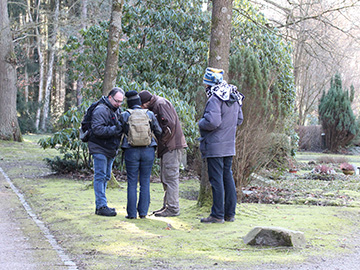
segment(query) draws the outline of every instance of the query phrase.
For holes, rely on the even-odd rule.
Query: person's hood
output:
[[[229,106],[231,106],[233,104],[238,101],[238,99],[234,93],[230,93],[229,98],[227,101],[224,102]]]
[[[152,96],[149,103],[148,108],[150,110],[152,110],[156,101],[158,98],[156,95],[152,95]]]

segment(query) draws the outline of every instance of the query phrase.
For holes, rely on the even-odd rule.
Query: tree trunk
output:
[[[51,101],[51,114],[55,121],[56,122],[64,112],[65,106],[65,98],[66,86],[65,79],[66,67],[66,63],[61,64],[63,65],[58,65],[54,66],[54,91],[52,92]],[[62,47],[64,45],[58,44]]]
[[[226,81],[228,77],[229,65],[230,39],[232,12],[232,1],[226,0],[213,0],[211,32],[209,57],[208,61],[210,67],[222,69],[224,70],[224,78]],[[204,159],[202,163],[200,190],[198,200],[198,205],[201,206],[207,205],[211,205],[212,201],[212,194],[207,172],[207,163]]]
[[[211,37],[210,41],[209,64],[210,67],[222,69],[224,70],[224,79],[227,80],[228,78],[229,62],[230,40],[231,25],[232,13],[232,1],[226,0],[212,0],[213,5],[212,12]]]
[[[17,91],[16,82],[17,78],[16,71],[16,57],[14,51],[7,6],[7,0],[0,0],[0,139],[5,140],[9,140],[22,141],[22,138],[17,118],[16,103]]]
[[[53,75],[55,56],[55,47],[57,39],[58,29],[59,7],[59,0],[55,0],[55,9],[54,16],[53,29],[52,34],[50,39],[49,50],[50,57],[48,65],[48,70],[46,83],[45,90],[45,94],[43,110],[43,116],[41,126],[41,128],[44,132],[46,129],[46,123],[48,119],[48,117],[50,106],[50,98],[52,90]]]
[[[37,14],[35,22],[37,26],[35,28],[36,39],[38,55],[39,59],[39,80],[38,101],[38,107],[36,116],[35,127],[36,130],[39,130],[40,119],[41,115],[41,108],[43,100],[43,91],[44,75],[45,65],[41,47],[42,45],[42,39],[40,34],[39,27],[40,5],[41,0],[38,0],[37,7]],[[28,12],[30,21],[33,22],[31,13],[30,9],[30,5],[28,5]]]
[[[122,34],[121,20],[123,4],[124,4],[124,0],[112,0],[112,9],[109,32],[107,51],[107,57],[106,62],[104,79],[103,86],[103,95],[107,95],[111,89],[115,86],[118,70],[118,65],[119,45]]]
[[[83,100],[82,89],[84,84],[83,81],[83,74],[81,73],[80,72],[79,77],[76,83],[76,90],[77,106],[79,107],[81,104]],[[81,25],[82,29],[86,30],[87,12],[87,0],[82,0],[81,3]],[[83,40],[82,36],[81,35],[80,38],[82,44]]]
[[[112,0],[112,8],[110,24],[108,41],[107,52],[107,56],[105,69],[105,73],[103,85],[103,95],[107,95],[111,89],[115,86],[118,70],[118,65],[119,45],[122,34],[121,21],[122,11],[124,0]],[[120,186],[112,172],[111,178],[108,184],[109,187],[117,187]]]
[[[197,203],[199,207],[207,206],[211,206],[212,200],[212,193],[211,186],[209,182],[207,167],[207,161],[206,159],[202,159],[201,173],[200,182],[200,187],[198,201]]]

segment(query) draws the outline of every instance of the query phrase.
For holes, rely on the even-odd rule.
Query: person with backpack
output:
[[[153,212],[156,217],[171,217],[180,215],[179,194],[179,169],[181,162],[183,151],[187,146],[179,118],[173,105],[166,99],[160,96],[152,95],[148,90],[144,90],[139,93],[142,104],[142,108],[148,109],[154,112],[163,131],[161,135],[157,136],[158,142],[158,148],[157,152],[160,159],[160,176],[165,194],[164,193],[163,208]]]
[[[208,169],[209,180],[212,187],[213,203],[210,216],[201,219],[201,223],[224,223],[224,221],[233,222],[235,219],[235,213],[237,200],[235,183],[232,174],[232,160],[235,153],[235,139],[237,126],[241,125],[243,121],[242,105],[243,95],[237,91],[236,86],[227,83],[223,78],[223,69],[207,68],[204,76],[203,81],[206,86],[206,93],[208,98],[203,115],[198,124],[201,136],[200,141],[200,150],[203,158],[206,158]]]
[[[107,183],[110,179],[111,175],[113,162],[117,154],[120,143],[122,128],[119,121],[120,114],[119,109],[123,101],[124,96],[124,92],[121,88],[115,87],[109,92],[108,96],[103,96],[93,110],[91,117],[91,128],[88,143],[89,153],[92,155],[94,164],[94,183],[95,201],[96,207],[95,214],[102,216],[116,216],[116,210],[113,208],[109,208],[107,204],[106,191]]]
[[[129,109],[121,114],[120,121],[123,128],[124,137],[121,146],[124,152],[125,164],[127,176],[127,212],[126,219],[136,219],[138,213],[140,218],[146,218],[150,203],[150,177],[155,156],[155,149],[157,144],[153,136],[153,132],[157,137],[163,132],[153,112],[141,108],[141,103],[139,95],[136,91],[128,91],[125,95]],[[139,199],[137,202],[137,185],[138,181],[140,185]]]

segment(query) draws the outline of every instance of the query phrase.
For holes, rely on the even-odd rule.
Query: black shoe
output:
[[[107,208],[111,210],[110,211],[116,212],[115,208],[111,208],[109,207]],[[98,210],[100,209],[96,209],[95,212],[95,214],[98,214]],[[106,207],[107,207],[107,206],[106,205]]]
[[[116,216],[117,214],[114,208],[114,211],[109,208],[110,207],[104,206],[97,209],[96,208],[95,214],[103,216]]]
[[[161,209],[154,211],[151,213],[155,214],[159,212],[161,212],[165,210],[166,208],[164,205]]]
[[[201,221],[201,223],[224,223],[224,219],[220,219],[210,216],[206,218],[202,218]]]
[[[115,212],[116,212],[115,208],[111,208],[107,206],[103,206],[109,209],[110,211]],[[98,214],[99,209],[96,209],[95,212],[95,214]]]
[[[164,210],[160,212],[156,212],[155,215],[157,217],[171,217],[178,216],[180,215],[179,211],[174,211],[168,208],[165,208]]]
[[[136,217],[133,217],[126,215],[125,218],[130,219],[136,219]]]
[[[140,217],[139,215],[140,219],[145,219],[146,217],[146,215],[140,215]]]
[[[233,217],[229,217],[225,216],[224,220],[228,222],[234,222],[235,221],[235,217],[231,216]]]

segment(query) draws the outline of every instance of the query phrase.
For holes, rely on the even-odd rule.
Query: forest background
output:
[[[237,155],[234,161],[234,173],[238,187],[248,184],[250,175],[267,165],[288,166],[288,160],[298,148],[299,136],[296,131],[300,126],[324,124],[324,119],[320,123],[318,105],[324,93],[336,85],[348,97],[347,105],[352,104],[350,124],[358,126],[355,118],[358,114],[358,68],[357,61],[359,56],[358,31],[359,1],[255,1],[235,0],[233,6],[228,81],[236,85],[246,97],[243,108],[245,121],[237,136]],[[41,141],[43,147],[57,147],[63,155],[57,162],[66,165],[75,161],[76,166],[86,166],[88,158],[87,147],[78,140],[78,128],[83,114],[88,105],[103,94],[110,20],[114,8],[113,1],[67,1],[51,0],[3,1],[8,7],[14,52],[17,76],[16,113],[22,133],[50,132],[54,134],[50,139]],[[147,90],[167,98],[175,105],[181,119],[189,146],[188,151],[188,162],[195,164],[198,159],[197,140],[198,134],[196,122],[201,115],[205,99],[202,83],[202,76],[207,65],[211,23],[211,4],[206,1],[167,1],[163,0],[143,1],[124,1],[121,12],[121,33],[118,52],[118,71],[115,84],[127,90]],[[347,135],[346,144],[335,145],[331,150],[337,151],[355,140],[359,128],[343,127]],[[8,102],[5,83],[0,89],[0,107],[5,108]],[[1,113],[1,128],[11,114]],[[13,140],[21,139],[14,135]],[[352,96],[347,89],[353,91]]]

